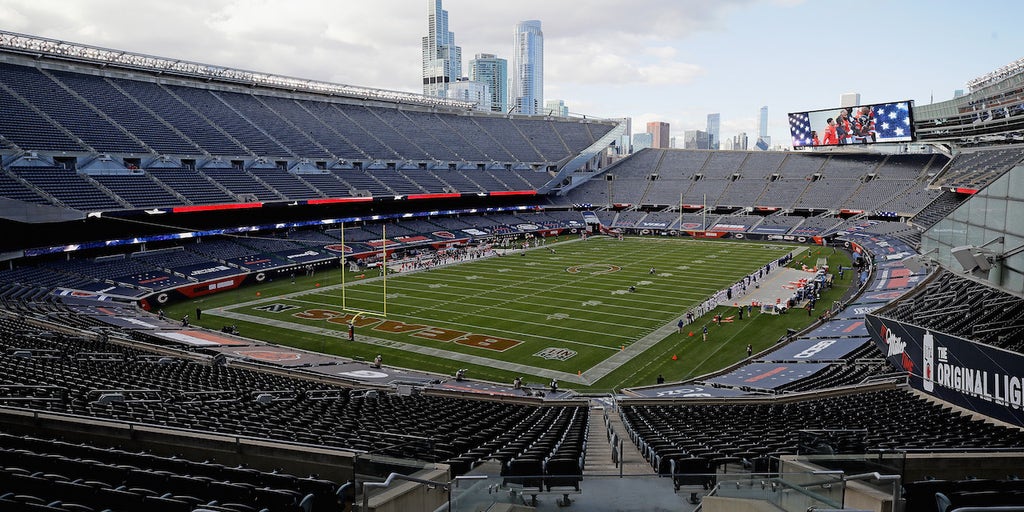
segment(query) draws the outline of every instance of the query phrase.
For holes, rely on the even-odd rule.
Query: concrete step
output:
[[[653,469],[628,438],[624,425],[616,412],[609,412],[608,423],[621,440],[622,451],[620,465],[612,461],[612,447],[609,441],[608,429],[605,422],[605,408],[596,405],[590,409],[590,425],[588,439],[586,461],[584,469],[584,475],[612,475],[616,474],[629,475],[654,475]]]

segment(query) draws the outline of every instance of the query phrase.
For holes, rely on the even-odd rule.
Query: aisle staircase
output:
[[[610,410],[612,406],[595,401],[590,408],[590,425],[587,443],[587,454],[583,472],[584,477],[598,475],[606,476],[615,475],[627,476],[636,475],[653,476],[655,473],[650,463],[646,461],[637,448],[625,434],[626,430],[617,411]]]

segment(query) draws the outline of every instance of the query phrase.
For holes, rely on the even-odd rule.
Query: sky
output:
[[[972,3],[948,0],[858,0],[854,2],[803,0],[444,0],[451,30],[462,49],[464,74],[468,74],[468,62],[476,53],[494,53],[511,61],[514,24],[531,18],[542,21],[545,49],[545,99],[564,99],[571,113],[603,118],[632,117],[634,132],[644,131],[647,121],[670,122],[672,136],[681,137],[684,130],[705,129],[707,113],[720,113],[722,138],[745,132],[755,140],[760,107],[769,107],[769,132],[775,145],[789,140],[786,113],[837,107],[841,93],[860,92],[863,104],[911,99],[918,105],[947,100],[968,81],[1024,57],[1024,30],[1018,29],[1024,6],[1020,0],[988,0]],[[427,0],[0,0],[0,30],[202,63],[366,87],[421,93],[421,38],[427,33]]]

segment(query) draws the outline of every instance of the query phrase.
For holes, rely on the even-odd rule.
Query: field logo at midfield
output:
[[[543,358],[549,360],[566,361],[577,355],[577,352],[573,350],[564,348],[548,347],[532,355]]]
[[[616,272],[621,270],[621,267],[616,265],[599,263],[593,263],[568,267],[567,266],[566,271],[573,274],[581,273],[589,270],[592,275],[606,274]]]

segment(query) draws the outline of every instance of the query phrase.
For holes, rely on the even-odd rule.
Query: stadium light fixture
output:
[[[951,254],[963,268],[967,272],[978,277],[985,277],[992,268],[1007,258],[1024,251],[1024,245],[1015,248],[1008,251],[997,252],[987,247],[994,244],[1003,244],[1005,240],[1004,236],[999,236],[979,246],[969,245],[958,246],[951,249]]]
[[[992,251],[970,245],[951,248],[951,254],[961,266],[964,271],[980,277],[987,274],[991,268],[994,261],[993,255],[996,255]]]

